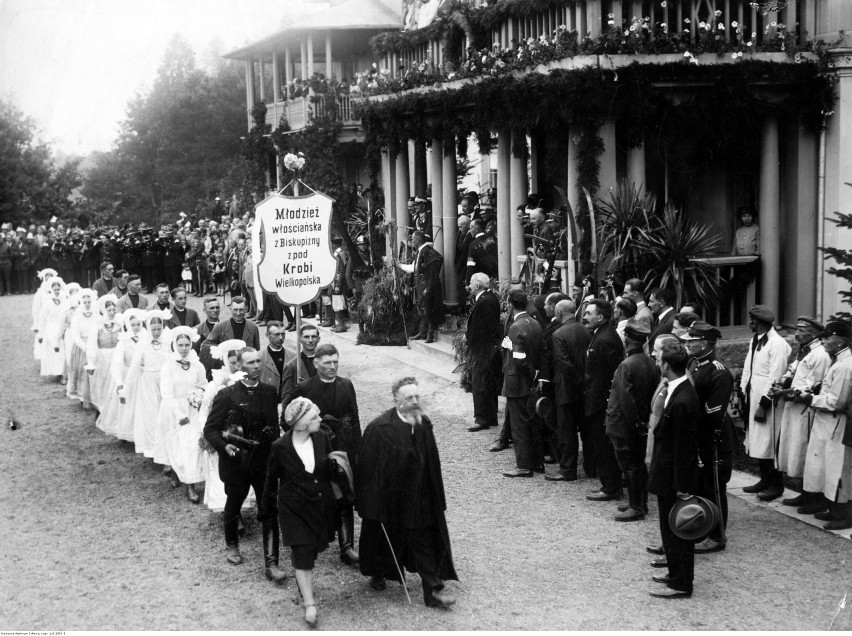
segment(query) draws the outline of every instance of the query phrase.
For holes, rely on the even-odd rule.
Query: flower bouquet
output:
[[[187,396],[187,401],[192,409],[199,410],[202,403],[203,398],[204,394],[204,389],[199,387],[195,387]]]

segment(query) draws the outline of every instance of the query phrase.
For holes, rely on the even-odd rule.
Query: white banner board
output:
[[[252,228],[252,249],[256,288],[270,294],[277,295],[282,302],[291,305],[301,305],[313,301],[319,294],[320,290],[333,282],[336,269],[336,261],[331,250],[331,217],[333,200],[321,193],[312,193],[306,196],[290,197],[275,193],[256,205],[254,224]],[[262,294],[258,292],[257,297],[260,302]]]

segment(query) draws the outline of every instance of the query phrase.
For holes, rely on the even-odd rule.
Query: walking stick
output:
[[[714,486],[717,506],[720,513],[720,518],[719,522],[721,543],[726,543],[727,541],[724,517],[722,515],[721,494],[719,484],[719,469],[718,446],[718,439],[714,439],[713,467],[714,479]]]
[[[409,605],[412,604],[403,573],[396,558],[395,552],[383,522],[380,522],[384,535],[386,539],[395,565],[405,592]]]

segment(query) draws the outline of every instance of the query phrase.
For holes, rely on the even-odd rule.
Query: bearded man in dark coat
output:
[[[455,603],[454,597],[443,591],[445,579],[458,580],[453,564],[445,513],[446,505],[439,455],[430,420],[421,411],[417,381],[411,376],[396,381],[392,387],[395,406],[372,421],[364,431],[360,456],[356,471],[356,507],[362,519],[362,528],[359,547],[361,573],[371,577],[370,584],[376,590],[385,589],[385,578],[401,581],[401,567],[421,576],[425,604],[430,607],[447,608]]]

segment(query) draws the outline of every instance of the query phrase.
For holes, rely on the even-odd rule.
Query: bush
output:
[[[413,304],[412,291],[406,280],[406,276],[394,272],[393,268],[386,265],[374,276],[365,283],[362,296],[357,308],[358,314],[364,326],[364,331],[358,334],[357,343],[382,346],[407,344],[406,326],[410,334],[417,330],[419,319]],[[403,322],[403,311],[406,317]]]

